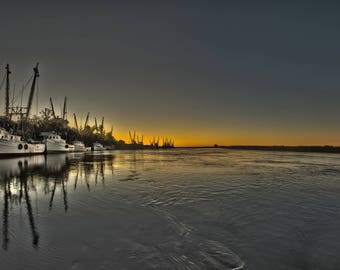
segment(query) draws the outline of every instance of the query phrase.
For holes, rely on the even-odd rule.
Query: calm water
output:
[[[329,154],[290,153],[213,149],[174,149],[155,151],[119,151],[99,153],[38,156],[0,160],[1,239],[0,260],[0,269],[262,269],[340,269],[340,155]]]

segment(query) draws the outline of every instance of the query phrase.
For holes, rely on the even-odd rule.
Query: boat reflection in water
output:
[[[190,166],[192,172],[188,174],[188,167],[183,163],[198,160],[187,158],[188,152],[158,151],[127,151],[109,151],[85,153],[62,153],[0,160],[0,197],[2,201],[2,248],[7,251],[0,253],[1,267],[5,269],[183,269],[242,269],[244,264],[238,255],[228,246],[230,238],[224,241],[218,241],[219,235],[210,235],[221,230],[211,229],[210,225],[206,228],[201,218],[218,208],[209,197],[211,184],[205,177],[211,170],[204,165],[199,173],[196,166]],[[175,173],[169,171],[170,166]],[[213,224],[223,224],[217,221]]]
[[[7,251],[9,240],[9,205],[15,203],[19,203],[20,206],[24,200],[27,211],[27,215],[29,222],[33,239],[32,242],[34,247],[38,246],[39,236],[35,223],[29,192],[29,179],[29,172],[40,169],[44,164],[45,156],[32,156],[32,157],[2,160],[0,164],[1,190],[2,188],[4,196],[3,222],[3,242],[2,247]]]
[[[83,153],[68,154],[41,155],[21,157],[9,159],[0,159],[0,192],[3,193],[3,207],[2,214],[3,220],[2,233],[3,237],[2,246],[4,250],[8,249],[10,238],[9,232],[11,211],[23,211],[22,207],[26,207],[26,217],[29,224],[32,237],[32,243],[34,248],[38,247],[39,239],[39,229],[36,220],[36,215],[33,208],[31,196],[34,192],[37,198],[39,196],[38,192],[41,192],[48,197],[48,208],[50,212],[53,207],[53,203],[55,199],[58,188],[61,192],[63,204],[63,208],[65,212],[68,210],[67,183],[73,179],[73,190],[77,190],[80,181],[85,181],[86,190],[91,191],[91,185],[89,179],[95,179],[95,185],[100,178],[103,184],[105,180],[104,172],[105,166],[109,165],[109,171],[113,171],[113,155],[108,155],[105,159]]]

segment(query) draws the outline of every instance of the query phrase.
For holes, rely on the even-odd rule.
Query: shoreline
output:
[[[242,150],[264,151],[290,152],[299,152],[320,153],[340,153],[340,146],[327,146],[329,145],[323,146],[272,146],[250,145],[232,145],[230,146],[185,146],[175,147],[178,148],[192,148],[190,149],[199,148],[212,148],[221,149]]]

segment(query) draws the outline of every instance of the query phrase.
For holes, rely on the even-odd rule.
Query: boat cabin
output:
[[[64,142],[65,140],[61,138],[61,136],[55,133],[51,132],[41,132],[40,135],[41,138],[42,136],[44,140],[48,140],[47,139],[59,142]]]
[[[0,129],[0,139],[8,141],[19,142],[21,142],[21,136],[15,135],[10,133],[3,129]]]

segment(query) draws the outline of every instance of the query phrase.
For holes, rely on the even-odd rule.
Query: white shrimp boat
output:
[[[13,134],[13,132],[6,131],[4,128],[0,128],[0,155],[6,155],[4,156],[13,155],[20,155],[39,154],[44,153],[46,148],[45,144],[38,142],[24,141],[21,136]],[[34,69],[34,76],[32,82],[31,90],[27,107],[25,109],[25,114],[28,119],[30,111],[34,94],[34,91],[37,78],[39,77],[38,63]],[[6,106],[5,111],[8,118],[10,114],[9,99],[9,92],[10,88],[9,81],[10,83],[9,76],[12,72],[9,70],[9,66],[7,63],[6,68]],[[23,107],[20,107],[20,110],[23,110]],[[22,111],[21,111],[20,115],[23,116]],[[17,114],[17,112],[14,113]]]
[[[68,144],[69,152],[75,152],[75,146],[72,144]]]
[[[41,136],[44,137],[44,141],[46,145],[46,149],[47,153],[68,152],[70,152],[70,148],[69,146],[64,139],[61,138],[61,136],[54,133],[48,132],[43,132],[42,131]]]
[[[73,141],[74,151],[77,152],[85,152],[86,150],[85,144],[83,142],[79,141]]]
[[[45,144],[44,144],[37,142],[31,142],[23,141],[21,137],[22,136],[15,135],[9,132],[4,129],[0,128],[0,155],[23,155],[36,154],[40,154],[45,152]]]
[[[104,151],[105,149],[105,147],[101,144],[99,142],[95,142],[94,144],[93,142],[93,151]]]

